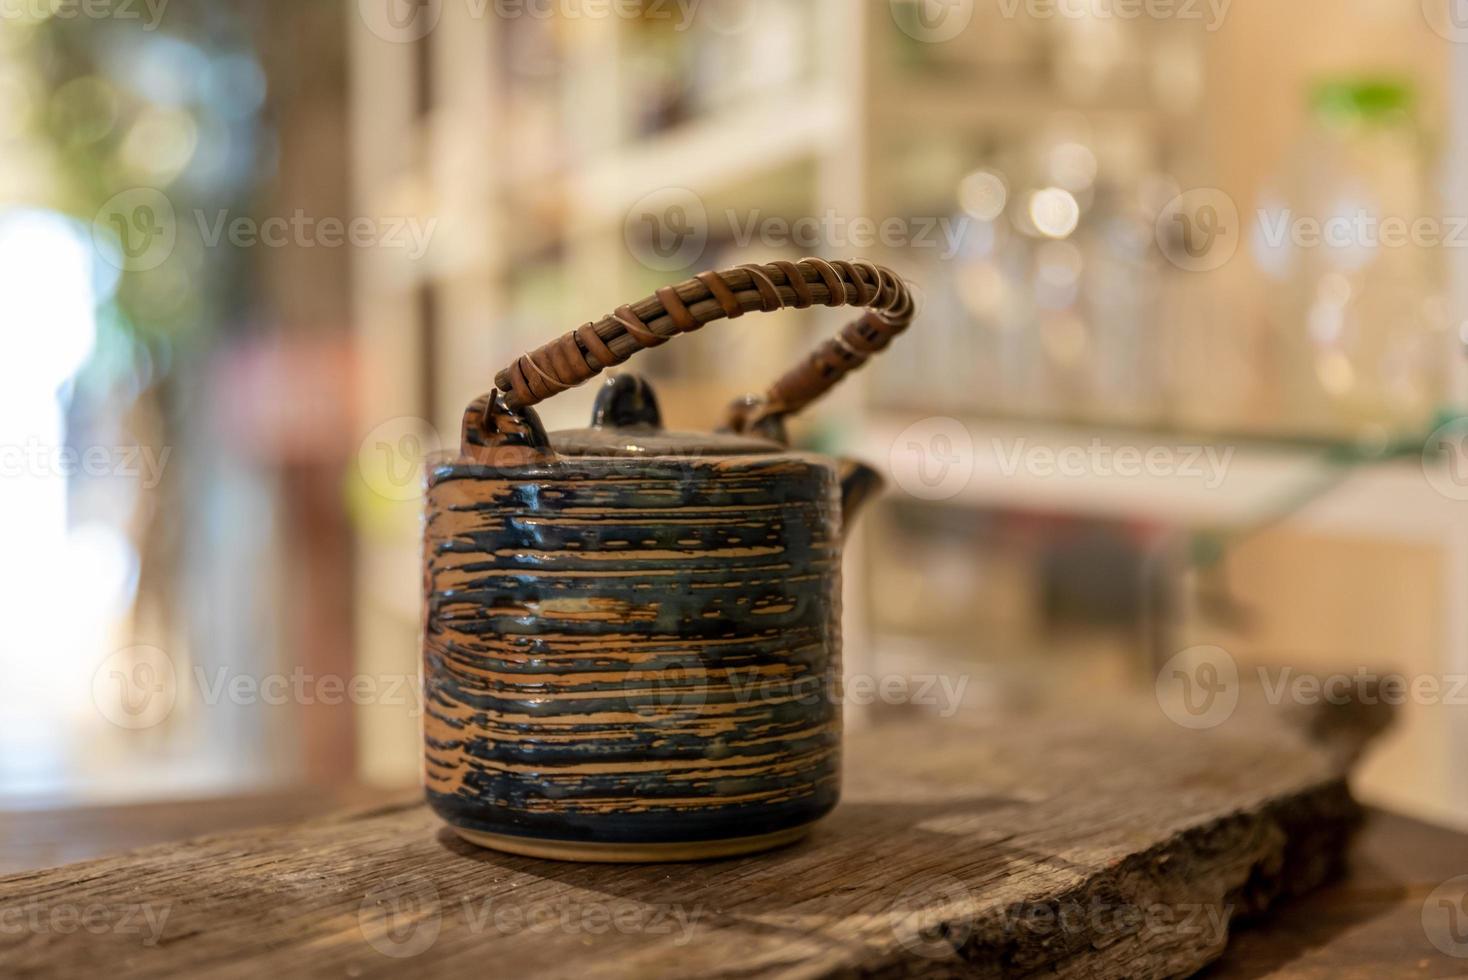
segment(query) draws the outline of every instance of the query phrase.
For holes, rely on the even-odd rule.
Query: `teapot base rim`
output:
[[[816,820],[761,835],[696,841],[631,843],[559,840],[480,831],[451,825],[451,829],[464,840],[474,845],[517,855],[561,861],[604,863],[666,863],[717,859],[750,854],[789,845],[804,837],[820,821]]]

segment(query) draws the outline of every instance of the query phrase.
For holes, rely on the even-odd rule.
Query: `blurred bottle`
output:
[[[1096,185],[1095,201],[1077,238],[1085,272],[1081,282],[1083,311],[1094,341],[1088,351],[1082,412],[1091,421],[1134,425],[1161,424],[1166,407],[1163,396],[1163,340],[1159,319],[1159,280],[1153,227],[1143,216],[1134,174],[1121,172]]]
[[[1309,121],[1276,192],[1267,193],[1256,211],[1251,243],[1255,261],[1274,282],[1266,310],[1281,355],[1283,404],[1292,418],[1292,427],[1312,434],[1351,438],[1403,431],[1426,422],[1441,397],[1443,383],[1436,334],[1445,328],[1439,247],[1454,230],[1446,225],[1429,189],[1425,141],[1413,115],[1413,94],[1405,84],[1381,80],[1346,79],[1321,84],[1311,96]]]

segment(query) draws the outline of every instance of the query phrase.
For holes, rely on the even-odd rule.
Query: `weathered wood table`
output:
[[[0,975],[372,975],[604,977],[908,975],[1134,977],[1187,975],[1212,963],[1210,976],[1446,976],[1468,972],[1468,919],[1460,924],[1468,838],[1387,815],[1371,816],[1346,876],[1336,877],[1360,811],[1345,792],[1344,772],[1355,747],[1320,725],[1302,727],[1276,716],[1249,716],[1211,731],[1187,731],[1164,720],[1155,709],[1056,714],[978,724],[921,722],[874,728],[849,740],[844,804],[803,843],[765,855],[698,865],[564,865],[478,850],[460,843],[412,796],[382,803],[352,791],[318,805],[356,801],[356,808],[299,822],[209,836],[0,877]],[[8,817],[0,857],[13,870],[33,854],[75,856],[109,835],[126,843],[248,822],[281,807],[311,808],[299,799],[60,816]]]

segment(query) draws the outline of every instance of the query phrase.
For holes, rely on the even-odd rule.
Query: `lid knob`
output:
[[[657,429],[662,429],[662,420],[657,400],[650,385],[641,376],[630,373],[622,373],[608,379],[597,394],[593,408],[591,425],[598,428],[607,427],[622,428],[641,425]]]

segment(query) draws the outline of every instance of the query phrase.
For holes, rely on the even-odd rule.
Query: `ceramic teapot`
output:
[[[914,311],[908,288],[894,273],[873,263],[802,259],[702,273],[519,357],[465,413],[460,454],[428,466],[424,553],[425,623],[423,646],[426,793],[432,808],[469,842],[517,853],[570,860],[633,861],[686,860],[751,852],[793,841],[836,805],[839,784],[840,570],[843,527],[879,479],[867,466],[790,450],[782,420],[807,405],[905,329]],[[865,307],[865,312],[760,396],[743,397],[731,407],[725,432],[700,434],[666,432],[650,386],[631,374],[609,379],[596,400],[590,428],[547,434],[531,406],[669,339],[720,318],[812,305]]]

